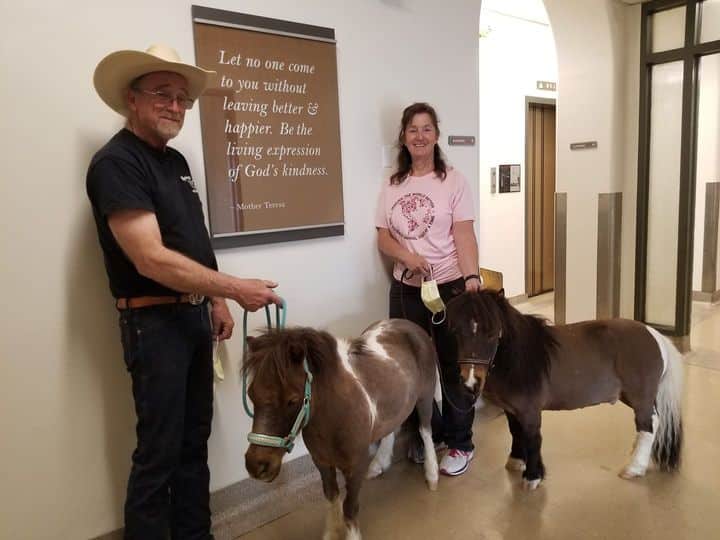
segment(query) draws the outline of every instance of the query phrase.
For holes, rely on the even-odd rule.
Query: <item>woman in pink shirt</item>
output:
[[[438,119],[435,111],[428,103],[415,103],[403,110],[399,140],[397,171],[382,185],[376,215],[379,250],[394,261],[393,277],[389,298],[389,317],[409,319],[429,331],[433,336],[441,366],[443,381],[443,414],[436,410],[433,419],[433,437],[436,443],[446,443],[449,449],[440,464],[440,472],[452,476],[464,473],[473,457],[472,426],[474,417],[473,396],[463,385],[460,376],[455,339],[448,331],[446,321],[435,325],[431,320],[432,314],[421,299],[421,284],[424,279],[436,279],[440,296],[445,304],[453,297],[465,291],[477,291],[482,287],[478,267],[478,247],[473,227],[474,213],[472,196],[466,178],[458,171],[446,165],[438,143],[439,134]],[[422,460],[422,443],[419,438],[410,450],[410,458],[417,462]],[[443,317],[439,313],[436,322]]]

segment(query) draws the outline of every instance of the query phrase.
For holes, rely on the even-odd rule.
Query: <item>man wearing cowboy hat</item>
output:
[[[234,324],[224,298],[231,298],[250,311],[281,300],[272,292],[277,283],[256,279],[241,279],[218,272],[197,192],[184,156],[166,145],[181,130],[185,115],[215,73],[181,62],[176,52],[166,46],[152,46],[145,52],[127,50],[110,53],[96,67],[93,84],[104,103],[126,118],[126,124],[92,159],[87,176],[87,186],[110,285],[119,313],[125,363],[131,375],[137,418],[137,447],[133,454],[125,508],[125,539],[166,539],[169,530],[173,539],[211,540],[207,448],[212,416],[212,336],[219,340],[230,338]]]

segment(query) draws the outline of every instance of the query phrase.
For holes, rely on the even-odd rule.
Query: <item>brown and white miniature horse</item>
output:
[[[361,539],[357,519],[359,507],[358,496],[364,478],[378,476],[390,465],[395,432],[416,407],[420,420],[420,434],[425,446],[425,477],[430,489],[435,491],[438,480],[438,466],[431,435],[431,419],[436,380],[436,354],[431,340],[423,329],[407,320],[392,319],[373,324],[358,338],[352,341],[337,339],[328,333],[308,328],[271,330],[256,338],[248,338],[249,352],[243,368],[253,377],[247,393],[254,404],[253,433],[281,437],[289,433],[303,401],[306,373],[303,366],[305,359],[312,376],[309,421],[303,430],[303,439],[321,475],[324,494],[330,504],[324,536],[326,540],[337,538]],[[269,482],[277,477],[285,449],[251,444],[246,454],[246,468],[252,477]],[[340,470],[346,481],[346,496],[341,510],[336,468]],[[371,464],[368,448],[375,441],[381,442]]]
[[[682,368],[680,354],[671,343],[654,329],[636,321],[620,319],[589,321],[549,327],[544,319],[522,314],[508,303],[503,292],[484,290],[477,293],[465,293],[449,302],[447,312],[450,328],[457,338],[464,379],[467,386],[504,409],[512,436],[512,448],[507,464],[507,469],[523,471],[523,485],[534,490],[544,478],[545,470],[541,455],[541,410],[570,410],[606,402],[615,403],[618,399],[634,410],[637,435],[631,458],[620,474],[624,478],[644,476],[651,457],[662,470],[675,470],[679,467],[682,438],[680,399],[682,388]]]

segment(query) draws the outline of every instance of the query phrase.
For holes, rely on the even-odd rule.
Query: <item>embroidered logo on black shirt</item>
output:
[[[194,193],[197,193],[197,189],[191,176],[180,176],[180,180],[188,184],[191,188]]]

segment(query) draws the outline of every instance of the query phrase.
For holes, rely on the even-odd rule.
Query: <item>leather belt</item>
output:
[[[201,305],[205,300],[205,296],[196,294],[184,294],[175,296],[148,296],[125,298],[118,298],[116,301],[116,308],[122,310],[132,308],[140,308],[166,304],[187,303],[194,305]]]

